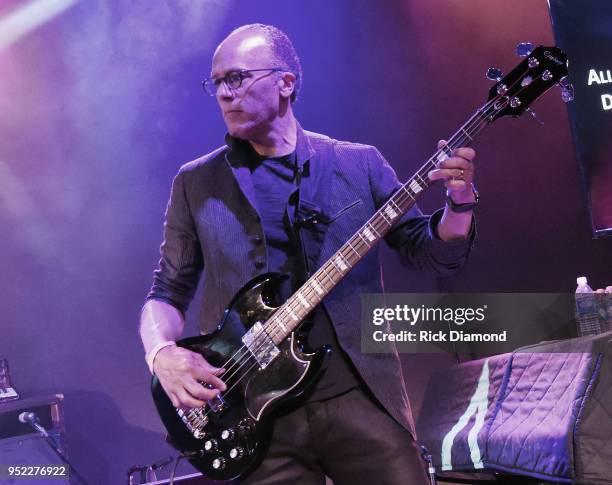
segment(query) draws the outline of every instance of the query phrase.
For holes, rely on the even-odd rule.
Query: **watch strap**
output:
[[[447,190],[446,197],[446,203],[450,210],[454,212],[459,213],[466,212],[474,209],[474,207],[478,205],[479,201],[479,195],[473,183],[470,185],[475,196],[475,200],[473,202],[463,203],[458,204],[454,202]]]

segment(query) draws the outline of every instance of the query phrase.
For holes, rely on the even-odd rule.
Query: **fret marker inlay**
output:
[[[366,238],[371,242],[375,240],[376,239],[372,232],[371,232],[369,228],[366,227],[363,232]]]
[[[347,267],[341,255],[338,255],[335,259],[334,261],[336,265],[341,271],[345,271],[347,268]]]
[[[385,208],[384,212],[388,215],[390,219],[393,219],[397,217],[397,212],[389,205]]]
[[[418,194],[421,190],[422,192],[422,187],[415,181],[417,180],[412,180],[409,185],[409,187],[412,191],[414,194]]]
[[[310,304],[301,293],[297,293],[297,297],[300,301],[304,307],[308,308],[311,306]]]

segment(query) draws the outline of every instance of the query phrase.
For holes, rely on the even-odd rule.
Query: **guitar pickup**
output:
[[[264,329],[261,322],[257,322],[242,336],[242,341],[259,365],[260,369],[265,369],[269,364],[280,352],[280,351],[271,338]]]
[[[218,394],[210,400],[208,401],[208,405],[210,408],[215,414],[219,414],[226,410],[229,406],[220,394]]]

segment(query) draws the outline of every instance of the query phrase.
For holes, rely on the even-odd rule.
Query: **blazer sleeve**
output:
[[[432,271],[445,276],[452,274],[466,261],[472,247],[475,236],[475,225],[473,221],[468,237],[464,240],[445,242],[438,237],[437,226],[443,213],[443,209],[439,209],[430,216],[422,214],[416,203],[400,220],[385,238],[388,245],[399,252],[401,261],[405,264],[426,271]],[[375,147],[369,147],[368,168],[371,192],[377,210],[402,186],[394,170]]]
[[[199,240],[185,190],[184,178],[186,174],[181,169],[173,181],[170,198],[166,209],[162,244],[160,248],[160,258],[158,267],[155,271],[153,283],[147,298],[164,301],[168,303],[185,313],[195,293],[204,264]]]

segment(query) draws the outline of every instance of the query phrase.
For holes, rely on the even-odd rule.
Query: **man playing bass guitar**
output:
[[[238,28],[222,41],[213,55],[211,77],[203,82],[207,92],[217,100],[228,132],[224,146],[182,167],[175,178],[167,208],[161,257],[152,287],[142,311],[140,332],[149,365],[175,407],[186,409],[199,407],[227,388],[221,377],[224,370],[213,366],[199,354],[173,344],[182,336],[185,313],[202,275],[204,291],[200,321],[202,332],[214,330],[233,295],[252,277],[271,271],[289,274],[294,289],[326,260],[401,186],[394,172],[375,147],[340,141],[303,130],[292,112],[302,84],[301,63],[288,36],[273,26],[254,24]],[[326,370],[304,395],[299,406],[280,412],[275,421],[270,448],[263,462],[241,482],[257,484],[324,484],[326,474],[337,485],[367,483],[400,484],[428,484],[416,440],[413,421],[397,352],[365,355],[360,352],[360,294],[383,292],[378,248],[373,248],[323,301],[300,329],[313,349],[325,344],[332,346]],[[446,207],[426,217],[415,206],[400,219],[385,239],[409,265],[449,275],[467,259],[474,235],[472,207],[477,203],[472,183],[474,150],[468,147],[455,149],[428,174],[430,180],[442,180],[447,190]],[[329,89],[341,89],[341,84],[329,79]]]

